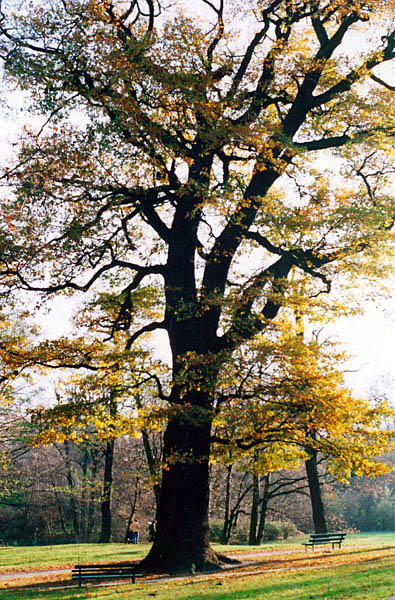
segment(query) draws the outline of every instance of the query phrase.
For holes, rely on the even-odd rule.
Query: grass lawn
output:
[[[126,583],[108,583],[103,587],[92,586],[56,589],[56,579],[68,579],[63,575],[40,575],[41,583],[46,589],[22,589],[23,582],[0,582],[3,587],[0,591],[0,600],[147,600],[151,597],[162,600],[386,600],[395,593],[395,533],[355,534],[347,536],[347,542],[342,550],[331,551],[323,548],[306,552],[301,547],[301,539],[266,544],[260,547],[236,546],[215,546],[217,550],[224,552],[263,553],[260,557],[252,556],[251,560],[235,569],[206,576],[161,579],[157,581],[151,579],[137,580],[136,584]],[[60,567],[82,561],[103,562],[130,559],[138,560],[148,552],[149,544],[141,544],[136,546],[120,544],[87,544],[41,547],[2,547],[0,551],[1,571],[25,571]],[[71,586],[69,580],[60,585]]]
[[[76,544],[45,546],[11,547],[4,546],[0,547],[0,573],[15,571],[41,570],[65,567],[81,562],[112,562],[142,559],[148,552],[150,544],[129,545],[115,543],[111,544]],[[263,551],[300,549],[303,538],[299,538],[266,543],[261,546],[232,545],[228,546],[214,545],[215,549],[224,554],[231,554],[235,552],[250,553],[255,553],[259,550]],[[369,546],[386,547],[395,546],[395,532],[384,533],[367,533],[349,534],[343,544],[345,548],[356,545],[361,546]]]
[[[151,544],[128,545],[119,543],[112,544],[73,544],[48,546],[0,547],[0,572],[39,570],[43,570],[49,568],[58,568],[81,562],[105,562],[135,560],[141,559],[147,554]]]
[[[140,582],[126,585],[116,584],[100,588],[96,587],[40,591],[34,590],[1,590],[1,600],[146,600],[151,597],[161,600],[378,600],[386,600],[395,593],[393,556],[362,560],[359,555],[359,562],[345,566],[286,572],[269,572],[251,576],[230,572],[225,575],[213,575],[206,579],[190,578],[185,580],[173,579],[157,582]]]
[[[262,550],[269,549],[267,550],[275,549],[280,550],[281,548],[288,549],[300,548],[302,542],[307,540],[310,535],[305,535],[307,536],[294,538],[286,540],[282,540],[266,542],[260,546],[234,545],[223,546],[214,544],[215,549],[223,553],[241,552],[245,553],[250,552],[255,552],[259,549]],[[393,532],[370,532],[347,534],[342,546],[347,548],[355,545],[362,546],[370,545],[381,546],[395,546],[395,531]]]

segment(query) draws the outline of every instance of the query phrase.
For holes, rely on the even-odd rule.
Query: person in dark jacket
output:
[[[149,524],[148,533],[148,540],[149,542],[153,542],[155,538],[156,534],[157,522],[155,519]]]

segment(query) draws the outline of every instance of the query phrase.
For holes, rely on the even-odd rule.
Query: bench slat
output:
[[[78,579],[80,587],[83,579],[116,578],[131,577],[134,584],[135,582],[135,577],[142,577],[142,573],[136,573],[135,566],[128,563],[109,563],[105,564],[97,564],[75,565],[72,571],[72,579]]]
[[[72,575],[74,575],[79,576],[81,573],[81,576],[96,576],[101,574],[105,574],[110,576],[113,575],[136,575],[136,573],[132,571],[98,571],[91,570],[89,571],[72,571]]]
[[[319,535],[321,536],[310,536],[312,540],[331,539],[342,539],[346,536],[338,535],[333,535],[325,536]]]
[[[74,566],[74,568],[83,568],[83,569],[92,567],[93,568],[114,568],[127,567],[132,568],[136,565],[134,565],[129,562],[121,562],[117,563],[100,563],[90,564],[92,563],[84,564],[79,564]]]

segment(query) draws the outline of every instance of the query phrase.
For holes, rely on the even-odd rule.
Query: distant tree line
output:
[[[135,516],[141,522],[142,540],[147,540],[149,523],[155,516],[157,508],[157,497],[155,493],[158,483],[153,476],[153,463],[160,464],[162,441],[159,433],[136,437],[124,436],[114,442],[110,500],[106,506],[106,460],[107,442],[91,441],[77,444],[69,440],[35,448],[31,446],[32,425],[21,416],[13,419],[3,411],[2,426],[0,473],[0,540],[2,544],[34,544],[110,541],[124,541],[128,525]],[[287,469],[261,474],[256,471],[255,455],[227,464],[215,463],[210,470],[211,491],[210,518],[212,539],[225,544],[235,542],[255,545],[267,540],[313,531],[314,527],[308,479],[304,464],[297,470]],[[395,514],[395,475],[391,473],[374,478],[352,476],[348,484],[336,482],[328,472],[325,457],[321,454],[318,458],[319,479],[325,506],[325,516],[329,529],[339,529],[371,531],[393,529]],[[110,532],[105,518],[110,509]],[[390,462],[395,457],[389,455],[384,459]]]

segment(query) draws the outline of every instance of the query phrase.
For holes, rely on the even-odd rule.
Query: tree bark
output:
[[[81,481],[82,485],[81,490],[80,513],[80,540],[85,542],[89,541],[87,535],[87,486],[86,486],[88,479],[87,475],[88,471],[89,456],[87,446],[83,444],[82,448],[80,445],[78,448],[82,455],[82,462],[78,461],[81,466]]]
[[[209,496],[209,457],[211,421],[207,420],[200,424],[188,419],[174,418],[169,421],[164,437],[164,453],[165,467],[163,471],[157,530],[157,534],[150,552],[140,565],[143,569],[167,572],[189,572],[210,570],[221,563],[221,557],[210,547],[208,514]]]
[[[252,475],[253,479],[252,488],[252,493],[251,514],[250,519],[249,538],[248,545],[257,545],[257,537],[258,515],[258,509],[260,497],[259,482],[259,477],[254,471]]]
[[[112,488],[113,476],[112,472],[114,452],[114,440],[112,439],[107,441],[106,445],[105,454],[104,476],[103,487],[103,492],[101,506],[101,530],[99,543],[107,543],[111,542],[112,527],[111,504]]]
[[[314,527],[315,533],[327,533],[327,527],[324,506],[322,499],[321,490],[319,479],[317,463],[317,451],[311,448],[307,450],[310,457],[305,463],[306,472],[308,480],[311,502]]]
[[[130,527],[132,523],[134,516],[136,510],[137,502],[140,492],[140,482],[139,478],[136,478],[136,480],[133,498],[131,502],[130,511],[128,520],[125,532],[124,541],[127,544]]]
[[[155,514],[155,519],[157,519],[157,515],[160,498],[160,485],[157,481],[158,473],[158,462],[155,458],[151,446],[148,433],[144,428],[141,433],[142,433],[142,439],[150,475],[153,481],[153,489],[155,500],[156,505]]]
[[[80,540],[80,525],[78,517],[77,507],[74,496],[75,488],[72,470],[71,457],[71,445],[69,441],[65,439],[64,444],[66,459],[66,477],[68,485],[69,491],[69,497],[73,528],[75,539],[78,543]]]
[[[221,539],[221,544],[228,544],[230,536],[231,530],[230,504],[231,486],[232,472],[233,468],[233,464],[231,464],[226,466],[226,479],[225,500],[224,521]]]
[[[89,495],[87,500],[88,504],[87,511],[86,539],[89,543],[92,537],[92,533],[94,529],[95,523],[96,501],[96,493],[95,484],[99,462],[98,453],[97,449],[90,449],[90,457],[92,465],[91,470],[90,476],[90,480],[91,486]]]
[[[258,529],[256,541],[257,546],[261,544],[264,536],[264,530],[265,528],[267,511],[270,498],[270,473],[264,476],[263,496],[260,500],[261,505],[260,510]]]

